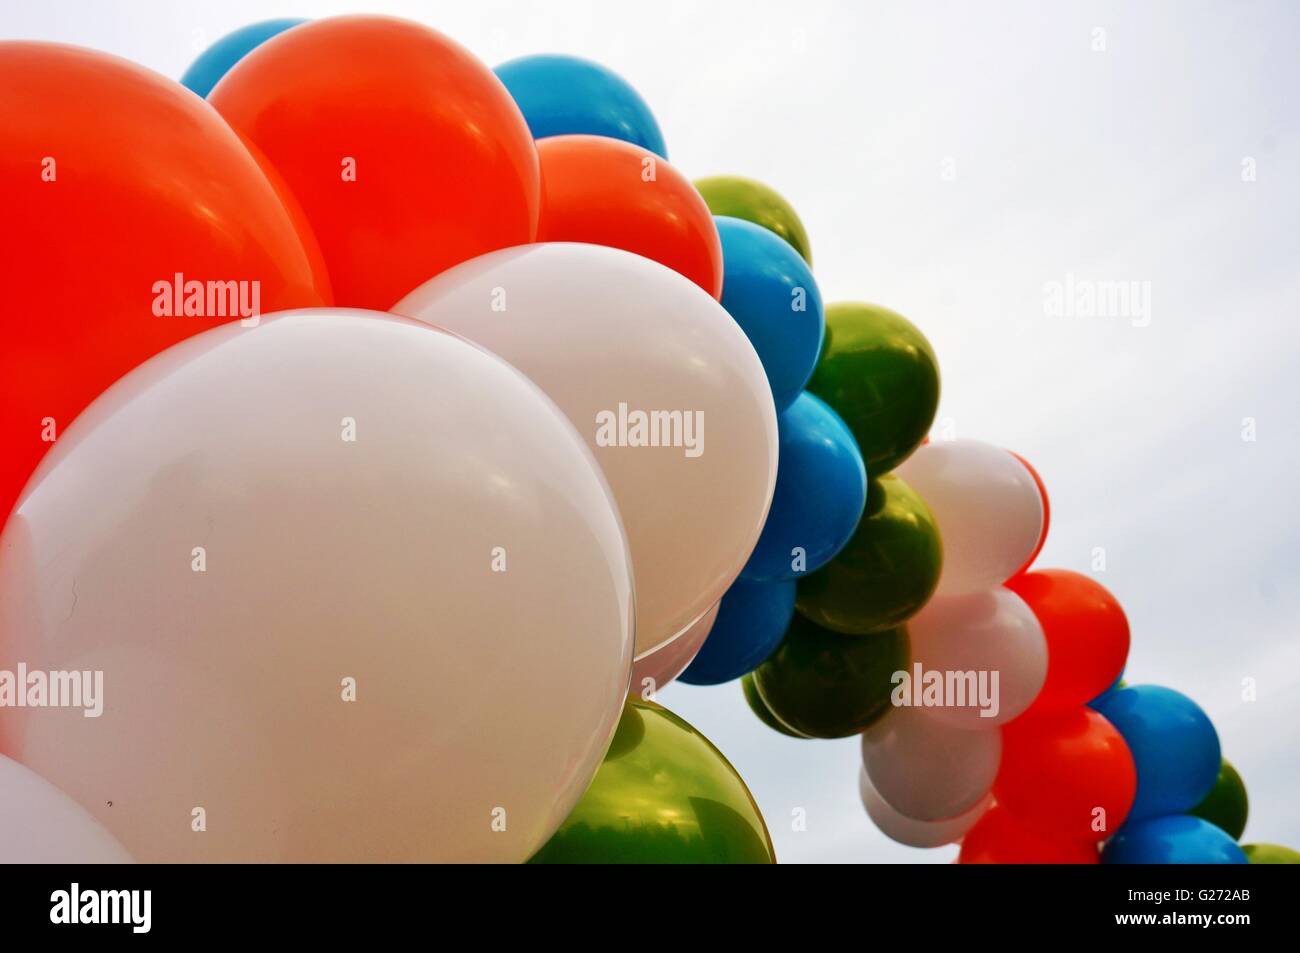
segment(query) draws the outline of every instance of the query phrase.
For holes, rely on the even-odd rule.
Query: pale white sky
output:
[[[910,316],[932,339],[945,377],[940,425],[1018,450],[1039,468],[1053,497],[1053,531],[1040,562],[1090,572],[1095,547],[1105,548],[1106,570],[1098,576],[1123,602],[1134,628],[1129,680],[1163,683],[1192,695],[1209,711],[1252,796],[1246,839],[1300,845],[1300,756],[1300,508],[1295,501],[1300,401],[1300,130],[1295,99],[1300,83],[1300,7],[1284,2],[821,2],[391,2],[43,2],[0,8],[0,36],[69,42],[115,52],[176,78],[203,47],[238,25],[273,17],[383,10],[421,20],[459,40],[490,64],[533,52],[570,52],[605,62],[640,89],[661,122],[672,161],[691,177],[732,171],[766,181],[793,201],[808,229],[824,298],[874,300]],[[783,861],[949,861],[956,850],[913,851],[878,834],[858,804],[858,741],[798,742],[770,732],[751,716],[734,686],[671,686],[658,699],[697,725],[736,765],[759,799]],[[1077,282],[1138,282],[1151,293],[1149,317],[1055,317],[1045,306],[1046,285]],[[1257,679],[1258,701],[1241,701],[1242,678]],[[794,809],[807,811],[807,831],[791,830]],[[1257,440],[1242,440],[1243,418],[1256,420]],[[1242,181],[1245,161],[1253,160],[1255,181]]]

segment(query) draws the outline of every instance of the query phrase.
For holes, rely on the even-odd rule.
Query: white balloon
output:
[[[955,817],[938,821],[922,821],[906,817],[888,804],[872,786],[865,768],[859,768],[859,793],[867,814],[879,829],[891,839],[906,846],[918,848],[934,848],[958,841],[971,829],[992,803],[992,795],[987,796],[967,811]]]
[[[687,278],[655,262],[619,249],[584,244],[544,243],[496,251],[440,274],[398,303],[392,310],[453,331],[499,354],[534,380],[561,407],[588,442],[609,481],[627,532],[635,572],[638,658],[670,640],[717,602],[740,572],[761,533],[774,488],[778,449],[774,404],[763,366],[741,328],[714,299]],[[672,417],[638,428],[639,414],[678,413],[666,446],[634,445]]]
[[[256,329],[227,324],[158,355],[113,386],[67,429],[42,463],[0,539],[0,668],[103,672],[103,712],[88,718],[80,708],[11,708],[0,719],[0,746],[82,803],[140,861],[522,861],[544,843],[582,795],[612,738],[627,690],[633,643],[632,589],[626,543],[607,487],[583,441],[552,402],[508,364],[455,336],[392,315],[322,308],[265,318]]]
[[[720,601],[708,609],[704,615],[679,636],[636,660],[633,665],[630,692],[635,695],[652,699],[654,694],[677,678],[690,664],[701,649],[716,620],[720,606]]]
[[[1009,451],[974,440],[933,441],[918,448],[895,472],[923,497],[938,524],[945,557],[936,595],[965,593],[989,589],[1009,579],[1032,555],[1043,530],[1044,514],[1042,499],[1031,473]]]
[[[133,859],[116,839],[76,803],[51,784],[17,762],[0,755],[0,864],[110,864],[133,863]]]

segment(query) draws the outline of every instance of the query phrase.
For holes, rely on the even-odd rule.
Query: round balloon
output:
[[[632,655],[633,595],[626,543],[610,493],[581,437],[534,385],[503,361],[452,335],[392,316],[344,309],[285,313],[249,330],[233,323],[181,343],[132,372],[93,404],[50,451],[0,540],[0,668],[102,673],[102,713],[89,719],[79,707],[15,708],[0,719],[0,747],[59,786],[91,812],[141,862],[520,861],[540,847],[577,802],[604,754],[626,696]]]
[[[1099,859],[1096,845],[1090,841],[1046,836],[1022,825],[1005,807],[995,804],[969,830],[963,838],[958,863],[965,864],[1098,864]]]
[[[751,671],[768,658],[780,644],[794,613],[796,584],[792,581],[756,582],[741,577],[735,581],[721,600],[717,620],[702,648],[682,674],[680,680],[693,685],[715,685],[734,680]]]
[[[714,215],[746,220],[769,230],[790,244],[811,268],[812,262],[811,247],[804,225],[791,205],[778,193],[762,183],[738,176],[721,175],[697,179],[694,184]]]
[[[1242,850],[1250,864],[1300,864],[1300,853],[1287,847],[1271,844],[1251,844],[1242,846]]]
[[[1046,540],[1050,525],[1051,510],[1049,497],[1044,483],[1038,472],[1025,458],[1012,452],[1012,456],[1024,466],[1034,481],[1039,493],[1043,512],[1042,527],[1036,544],[1029,556],[1019,568],[1015,575],[1026,572],[1041,552]]]
[[[776,863],[768,830],[751,793],[730,763],[704,736],[677,715],[653,702],[630,700],[625,708],[615,738],[588,791],[551,839],[533,858],[532,863],[686,863],[759,864]]]
[[[986,796],[974,806],[958,816],[938,821],[922,821],[907,817],[888,804],[874,788],[864,766],[859,772],[859,791],[862,802],[869,817],[881,832],[894,841],[914,848],[934,848],[960,840],[990,807],[991,798]]]
[[[206,97],[219,80],[240,60],[254,49],[273,37],[306,21],[300,18],[281,18],[268,20],[248,25],[227,34],[209,47],[193,62],[180,79],[181,84],[202,97]]]
[[[1215,825],[1200,818],[1184,815],[1172,815],[1129,820],[1105,846],[1100,857],[1103,864],[1247,864],[1247,856],[1228,834]]]
[[[770,728],[784,735],[794,738],[806,739],[809,737],[796,732],[781,722],[764,703],[754,683],[753,672],[744,675],[740,680],[745,700],[756,717]]]
[[[1222,759],[1219,773],[1214,786],[1209,793],[1190,813],[1218,826],[1235,840],[1239,840],[1244,832],[1248,817],[1248,797],[1244,783],[1237,771],[1226,759]]]
[[[640,656],[675,637],[720,599],[744,565],[761,531],[774,488],[777,454],[776,419],[760,363],[737,326],[713,299],[677,273],[639,256],[603,246],[556,243],[505,250],[464,265],[416,290],[393,309],[455,332],[499,354],[529,376],[563,409],[594,451],[621,509],[636,572],[637,651]]]
[[[133,863],[131,856],[111,834],[68,796],[17,762],[0,755],[0,864],[112,864]]]
[[[680,635],[637,660],[633,665],[631,683],[631,694],[652,701],[655,693],[681,676],[697,655],[715,626],[721,603],[714,604],[703,616]]]

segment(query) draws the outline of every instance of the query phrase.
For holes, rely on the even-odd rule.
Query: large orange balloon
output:
[[[451,266],[496,249],[530,242],[535,239],[540,188],[537,154],[528,127],[512,98],[490,69],[450,39],[419,24],[381,16],[345,16],[302,24],[271,39],[240,60],[209,94],[211,104],[265,153],[300,201],[321,245],[339,305],[386,310],[411,290]]]
[[[0,42],[0,232],[0,283],[4,297],[0,318],[0,522],[8,514],[25,482],[51,444],[97,395],[130,369],[184,338],[247,314],[330,304],[328,281],[316,244],[296,207],[288,207],[259,163],[216,112],[181,85],[122,59],[79,48],[37,42]]]
[[[1043,836],[1023,827],[1004,807],[994,804],[963,837],[958,862],[962,864],[1099,864],[1099,855],[1096,845],[1092,842]]]
[[[537,147],[541,162],[543,195],[538,240],[597,244],[623,249],[662,263],[689,278],[719,301],[722,293],[723,265],[721,243],[711,213],[693,184],[662,158],[641,147],[615,139],[589,135],[566,135],[539,139]]]

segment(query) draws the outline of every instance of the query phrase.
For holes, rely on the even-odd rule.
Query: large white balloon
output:
[[[630,691],[634,696],[653,699],[654,694],[677,678],[690,664],[703,646],[717,618],[720,607],[720,600],[681,635],[636,660],[633,666]]]
[[[932,442],[919,447],[895,472],[926,501],[937,523],[942,540],[945,561],[935,595],[966,593],[988,589],[1008,579],[1032,556],[1044,527],[1044,509],[1039,489],[1028,469],[1007,450],[982,442],[964,439]]]
[[[0,746],[80,801],[139,861],[522,861],[543,844],[581,796],[606,750],[626,696],[632,653],[633,598],[626,542],[607,487],[584,442],[552,402],[508,364],[455,336],[391,315],[329,309],[287,313],[251,329],[229,325],[192,338],[152,359],[101,396],[65,433],[38,470],[0,540],[0,669],[22,660],[30,670],[103,671],[103,713],[94,718],[75,708],[16,708],[0,717]]]
[[[675,637],[720,599],[745,563],[761,531],[774,488],[777,459],[777,434],[772,395],[760,361],[741,328],[715,300],[689,280],[660,264],[622,250],[595,245],[552,243],[512,248],[482,256],[439,275],[397,304],[392,310],[452,330],[506,358],[548,392],[586,438],[609,481],[627,531],[635,574],[638,658]]]
[[[992,803],[992,796],[988,795],[970,809],[955,817],[938,821],[922,821],[907,817],[889,805],[872,786],[865,768],[859,768],[859,793],[867,814],[879,829],[892,840],[907,846],[918,848],[934,848],[958,841],[974,826]]]
[[[0,755],[0,864],[104,864],[133,863],[131,857],[118,841],[81,807],[51,784],[13,760]]]

